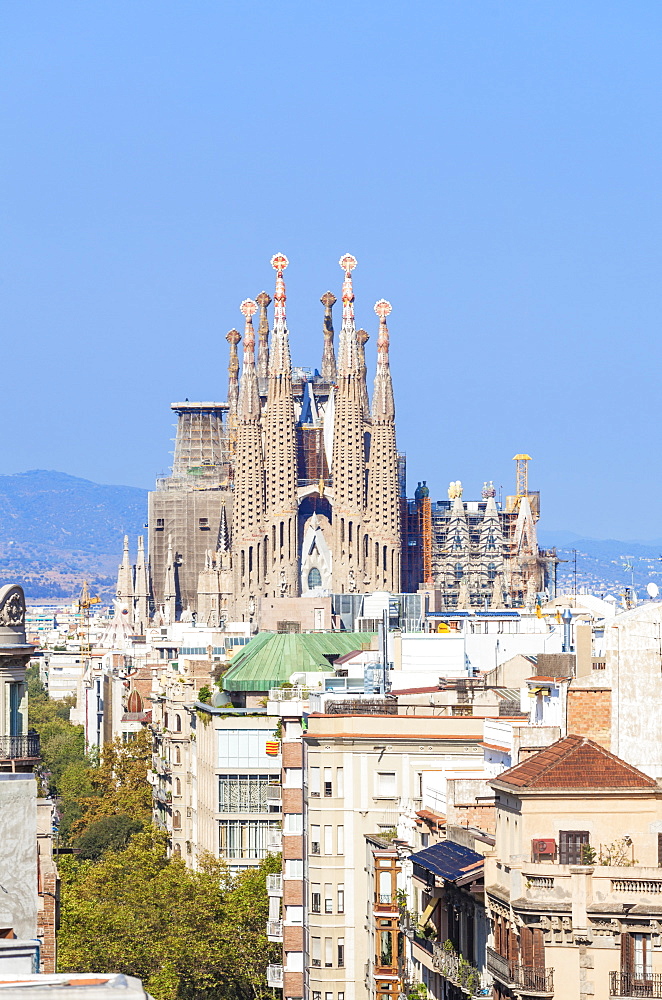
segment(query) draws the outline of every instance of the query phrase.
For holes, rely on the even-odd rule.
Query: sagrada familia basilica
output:
[[[500,510],[489,487],[479,502],[463,502],[460,483],[451,483],[448,501],[432,502],[421,483],[413,500],[406,500],[404,456],[397,451],[394,396],[389,359],[389,302],[382,299],[373,307],[378,318],[376,375],[369,398],[365,349],[370,335],[355,325],[353,275],[357,261],[350,253],[342,256],[342,317],[336,357],[333,309],[337,298],[330,290],[323,295],[323,343],[320,369],[292,365],[286,314],[285,255],[278,253],[270,260],[275,272],[272,328],[269,321],[270,294],[242,301],[243,343],[241,370],[238,351],[242,336],[235,328],[227,334],[230,356],[226,402],[173,402],[178,421],[172,471],[149,496],[147,553],[140,538],[136,566],[131,566],[127,539],[117,590],[131,606],[136,628],[193,614],[201,624],[222,625],[224,621],[253,618],[259,598],[438,590],[443,606],[503,606],[529,602],[553,588],[553,559],[538,549],[536,537],[537,495],[521,491]]]

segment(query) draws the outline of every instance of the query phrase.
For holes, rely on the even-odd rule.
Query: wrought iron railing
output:
[[[632,972],[610,972],[610,988],[609,993],[610,997],[633,998],[645,997],[652,998],[662,998],[662,974],[647,972],[636,969]]]
[[[0,760],[37,759],[40,757],[40,742],[38,733],[30,733],[30,734],[19,736],[8,736],[0,737]]]
[[[510,981],[513,985],[538,992],[549,993],[553,993],[554,988],[553,983],[553,969],[547,968],[525,966],[512,962],[510,964]]]
[[[509,960],[488,946],[486,949],[486,962],[488,971],[496,975],[501,982],[505,984],[510,981],[510,965]]]

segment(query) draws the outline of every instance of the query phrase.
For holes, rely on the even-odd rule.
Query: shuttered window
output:
[[[578,865],[582,863],[582,846],[589,843],[589,835],[588,831],[559,831],[559,864]]]

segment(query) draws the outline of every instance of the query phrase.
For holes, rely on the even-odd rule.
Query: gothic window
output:
[[[496,549],[496,544],[494,535],[491,531],[487,539],[487,549]]]
[[[173,829],[177,830],[181,829],[181,813],[176,809],[173,813]]]
[[[492,562],[488,564],[487,573],[489,582],[492,582],[495,580],[497,573],[496,564]]]
[[[462,540],[461,535],[458,531],[455,536],[454,543],[454,549],[459,550],[457,549],[462,549]]]
[[[322,580],[320,572],[315,566],[309,571],[308,578],[308,589],[311,590],[322,586]]]
[[[457,562],[455,566],[455,581],[460,582],[464,575],[464,569],[462,563]]]
[[[181,718],[179,714],[175,714],[175,731],[179,733],[180,731],[181,733]]]

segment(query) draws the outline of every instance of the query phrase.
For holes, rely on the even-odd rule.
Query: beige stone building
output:
[[[588,739],[569,736],[496,777],[491,783],[496,793],[497,818],[495,850],[485,860],[485,900],[493,923],[493,937],[487,952],[487,969],[494,975],[496,998],[544,996],[578,1000],[607,997],[662,997],[661,907],[662,793],[659,783]]]

